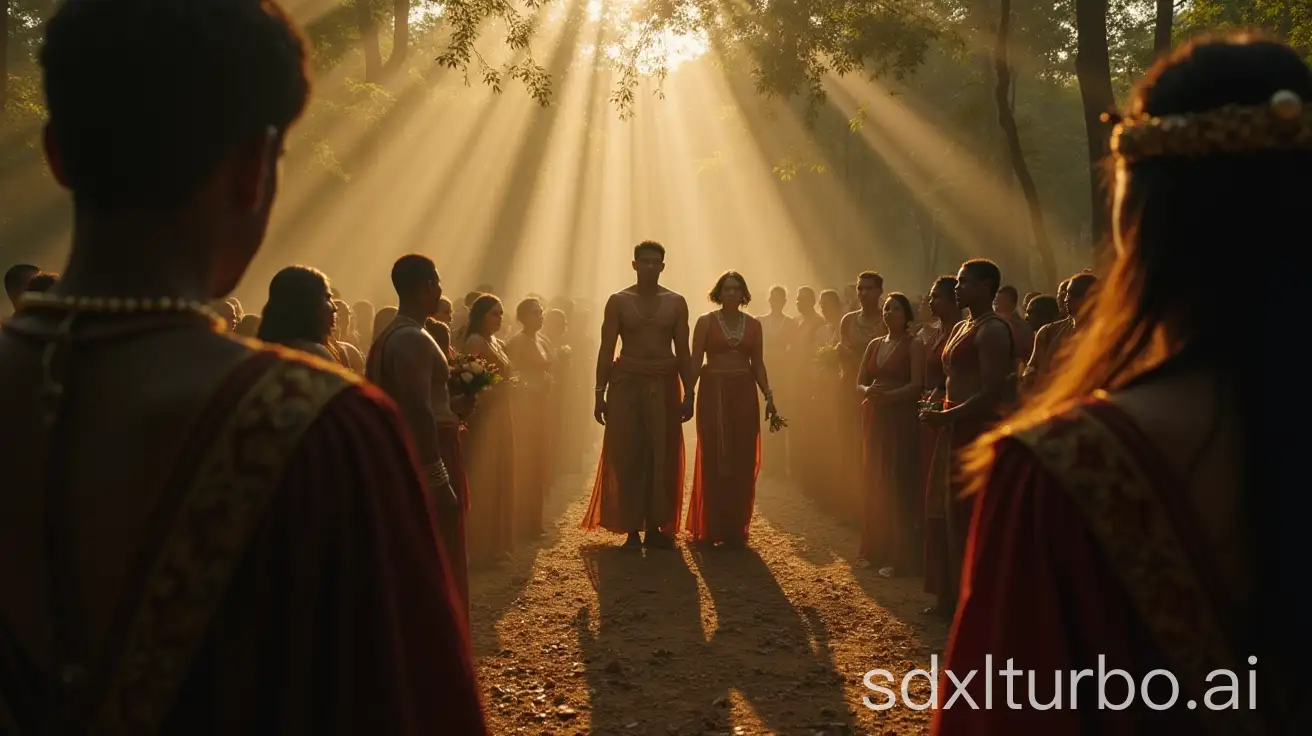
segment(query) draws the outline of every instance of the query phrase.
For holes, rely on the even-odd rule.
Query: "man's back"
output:
[[[54,439],[52,467],[62,467],[69,500],[67,562],[79,583],[82,616],[58,616],[84,631],[91,648],[90,684],[98,720],[133,732],[240,733],[332,733],[379,727],[396,733],[429,733],[455,716],[456,733],[483,733],[470,662],[412,457],[391,402],[333,365],[200,329],[173,319],[175,326],[102,341],[90,317],[56,375],[66,387],[62,437]],[[49,442],[40,390],[43,375],[41,334],[49,324],[28,316],[9,324],[0,340],[0,409],[7,429],[0,453],[9,481],[0,497],[0,617],[25,668],[39,673],[37,689],[54,680],[44,522]],[[0,676],[0,700],[19,722],[44,716],[38,702],[23,702]],[[454,687],[454,709],[436,708],[409,689]],[[0,674],[10,666],[0,645]],[[383,563],[407,559],[401,571]]]

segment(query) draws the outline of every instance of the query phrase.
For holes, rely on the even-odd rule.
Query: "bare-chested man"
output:
[[[594,418],[605,427],[602,453],[590,506],[582,526],[628,534],[625,546],[671,547],[680,522],[684,474],[684,445],[681,425],[692,417],[694,402],[688,306],[685,297],[659,285],[659,278],[664,268],[665,248],[657,242],[645,241],[635,246],[632,266],[637,276],[636,284],[611,295],[606,303],[597,363]],[[619,357],[615,357],[617,341],[622,341]],[[684,390],[680,401],[680,381]]]
[[[958,272],[955,295],[958,307],[969,310],[971,318],[956,324],[943,350],[942,360],[946,378],[946,394],[943,411],[923,410],[921,420],[951,432],[951,446],[955,452],[970,444],[1000,418],[1014,391],[1015,355],[1011,331],[1005,319],[993,311],[993,303],[1001,282],[1001,274],[996,264],[983,258],[965,262]],[[956,603],[955,581],[959,580],[971,510],[971,500],[961,500],[960,474],[954,472],[949,498],[945,501],[948,543],[949,580],[955,584],[940,597],[939,607],[947,613]]]
[[[856,296],[859,308],[844,315],[840,322],[840,341],[838,347],[839,356],[845,378],[854,383],[859,373],[859,364],[870,342],[885,335],[887,331],[882,319],[884,278],[875,271],[864,271],[857,277]]]
[[[469,402],[451,399],[449,387],[450,371],[447,355],[425,325],[442,310],[442,286],[435,263],[425,256],[412,254],[400,257],[392,267],[391,279],[398,296],[398,315],[371,346],[365,375],[394,399],[410,428],[433,502],[438,528],[466,614],[468,610],[468,586],[463,514],[468,505],[468,490],[460,444],[460,413],[470,410]]]

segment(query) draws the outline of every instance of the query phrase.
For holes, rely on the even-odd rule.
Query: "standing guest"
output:
[[[266,342],[284,345],[349,368],[346,358],[337,349],[332,334],[336,318],[336,309],[327,277],[318,270],[303,266],[290,266],[279,271],[270,282],[269,295],[262,317],[258,338]]]
[[[450,398],[450,368],[446,354],[424,328],[424,322],[436,313],[441,295],[441,280],[433,261],[421,255],[404,255],[393,264],[391,277],[398,296],[398,314],[369,352],[366,377],[393,397],[412,433],[435,509],[439,534],[467,617],[469,600],[465,532],[465,515],[469,500],[460,433],[461,414],[468,415],[469,402]]]
[[[960,603],[943,670],[983,674],[939,693],[966,692],[977,704],[1010,684],[982,669],[989,660],[1030,676],[1014,700],[1028,707],[936,708],[934,730],[939,735],[1312,734],[1306,667],[1312,648],[1300,597],[1306,586],[1306,518],[1289,499],[1303,492],[1281,483],[1305,471],[1305,438],[1284,420],[1297,398],[1271,400],[1269,382],[1255,379],[1251,345],[1275,345],[1289,333],[1286,325],[1254,320],[1246,302],[1217,298],[1217,262],[1199,253],[1221,252],[1236,243],[1289,243],[1312,195],[1312,74],[1300,53],[1285,45],[1241,34],[1189,42],[1158,61],[1132,92],[1129,113],[1112,131],[1114,264],[1091,309],[1079,315],[1083,334],[1062,369],[1002,429],[984,436],[968,460],[977,502]],[[1285,284],[1291,267],[1282,257],[1227,259],[1224,275],[1236,283]],[[1299,289],[1273,288],[1263,296],[1275,314],[1297,314],[1306,299]]]
[[[936,596],[936,603],[922,612],[949,619],[955,610],[959,574],[952,564],[946,513],[954,504],[951,487],[953,464],[952,434],[950,430],[933,427],[924,423],[921,436],[921,451],[925,517],[923,571],[925,592]],[[930,289],[930,308],[940,328],[931,341],[926,343],[926,355],[924,363],[924,406],[936,408],[943,404],[947,379],[943,360],[944,348],[963,316],[955,297],[956,277],[940,276]]]
[[[946,449],[950,458],[936,459],[936,463],[955,463],[961,449],[968,447],[1003,416],[1007,406],[1014,398],[1014,351],[1011,341],[1011,331],[1005,320],[991,309],[1001,282],[1001,272],[991,260],[975,259],[963,264],[956,277],[955,297],[958,307],[969,310],[971,317],[957,325],[943,349],[942,360],[946,376],[944,407],[922,409],[921,420],[945,434],[938,446]],[[949,582],[959,579],[971,515],[971,499],[962,497],[964,479],[955,468],[947,472],[952,479],[944,513],[948,546]]]
[[[758,387],[765,399],[765,416],[774,417],[777,413],[764,359],[764,336],[761,322],[741,310],[751,302],[751,293],[743,276],[735,271],[725,271],[710,291],[709,300],[721,308],[700,316],[694,329],[691,359],[700,387],[696,409],[697,445],[687,528],[695,541],[739,548],[747,546],[761,456]]]
[[[307,103],[306,43],[273,0],[65,0],[49,19],[41,55],[48,120],[44,142],[54,178],[73,193],[73,233],[67,268],[54,292],[34,296],[0,336],[0,464],[5,470],[0,523],[0,732],[31,734],[485,734],[469,644],[406,431],[393,403],[381,392],[333,365],[226,335],[205,304],[232,291],[259,250],[276,196],[284,137]]]
[[[920,471],[918,407],[923,381],[923,346],[909,331],[914,315],[910,301],[904,294],[894,292],[885,299],[883,310],[886,334],[870,342],[863,357],[857,382],[863,409],[861,483],[864,498],[861,556],[866,562],[877,567],[881,576],[891,577],[899,571],[905,574],[918,571],[921,556],[922,488],[919,483]]]
[[[506,461],[515,458],[515,427],[512,404],[514,388],[508,381],[483,392],[478,413],[469,423],[469,481],[474,493],[470,508],[469,546],[472,556],[482,561],[509,553],[515,546],[514,509],[516,481],[514,464]],[[461,347],[461,352],[483,360],[493,367],[506,379],[513,377],[514,368],[500,339],[495,336],[504,319],[502,304],[496,296],[485,294],[474,301],[465,333],[455,340]]]
[[[537,538],[543,533],[543,503],[554,478],[552,459],[556,448],[551,429],[551,407],[554,394],[555,348],[542,331],[544,316],[541,300],[528,297],[517,306],[516,317],[523,330],[506,343],[505,350],[519,377],[520,386],[516,393],[515,487],[517,496],[514,503],[516,534],[522,538]]]

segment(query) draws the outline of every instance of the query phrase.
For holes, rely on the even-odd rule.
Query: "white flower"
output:
[[[474,378],[474,374],[470,372],[466,371],[467,372],[462,372],[460,376],[462,381],[465,383],[472,383]]]
[[[470,364],[467,368],[467,371],[475,375],[479,375],[484,373],[484,369],[482,365],[475,362]]]

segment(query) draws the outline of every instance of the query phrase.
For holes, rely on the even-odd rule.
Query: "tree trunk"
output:
[[[400,67],[408,55],[409,47],[409,32],[410,0],[393,0],[393,41],[391,53],[386,64],[387,70],[394,70]]]
[[[939,244],[938,229],[933,215],[924,203],[913,202],[911,206],[913,215],[919,232],[922,244],[922,281],[927,287],[938,276],[937,268]]]
[[[5,119],[9,93],[8,70],[8,47],[10,23],[9,10],[10,0],[0,0],[0,120]]]
[[[1039,255],[1047,282],[1044,288],[1055,288],[1057,281],[1056,265],[1048,235],[1036,185],[1024,157],[1017,125],[1010,103],[1011,70],[1009,64],[1009,37],[1011,10],[1011,0],[1000,0],[1000,16],[995,53],[995,70],[996,76],[995,99],[998,112],[998,119],[1007,143],[1010,160],[1027,205],[1034,243]]]
[[[1171,50],[1172,44],[1173,15],[1174,11],[1174,0],[1157,0],[1154,33],[1154,53],[1158,56],[1162,56]]]
[[[381,54],[379,45],[377,25],[371,5],[371,0],[355,0],[356,16],[361,48],[364,55],[365,65],[364,78],[366,82],[375,82],[379,80],[382,68]]]
[[[1104,113],[1113,112],[1115,103],[1112,86],[1108,46],[1107,16],[1108,0],[1076,0],[1077,50],[1075,64],[1083,105],[1088,150],[1091,204],[1091,228],[1094,247],[1100,247],[1109,229],[1110,211],[1100,163],[1107,152],[1110,130],[1101,118]]]

